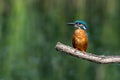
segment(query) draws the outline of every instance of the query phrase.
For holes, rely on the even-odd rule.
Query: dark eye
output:
[[[79,25],[81,24],[77,22],[75,24]]]

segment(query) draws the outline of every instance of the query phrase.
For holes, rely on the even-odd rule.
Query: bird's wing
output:
[[[86,51],[88,44],[88,40],[86,39],[84,43],[84,50]]]

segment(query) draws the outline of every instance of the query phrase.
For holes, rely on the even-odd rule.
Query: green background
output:
[[[89,33],[89,45],[87,51],[94,54],[109,55],[120,55],[120,51],[119,49],[120,45],[119,41],[120,41],[120,0],[0,0],[0,80],[120,80],[120,64],[117,63],[113,64],[98,64],[79,59],[61,53],[56,51],[55,48],[56,43],[59,41],[67,45],[72,46],[71,41],[72,43],[72,36],[74,32],[74,27],[66,25],[66,23],[75,21],[79,19],[87,22],[89,27],[88,29]]]

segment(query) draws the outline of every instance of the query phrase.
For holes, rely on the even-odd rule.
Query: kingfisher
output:
[[[87,30],[88,27],[86,22],[81,20],[77,20],[74,22],[68,23],[68,25],[74,25],[74,26],[76,29],[74,32],[72,40],[72,44],[74,48],[83,52],[87,52],[86,51],[88,45],[88,41]]]

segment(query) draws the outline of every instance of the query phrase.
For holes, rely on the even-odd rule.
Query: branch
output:
[[[55,47],[57,51],[63,52],[69,55],[82,59],[87,60],[93,62],[105,64],[110,63],[120,63],[120,56],[109,56],[101,55],[97,55],[85,52],[86,53],[84,53],[69,46],[63,44],[59,42],[55,45],[57,46]]]

